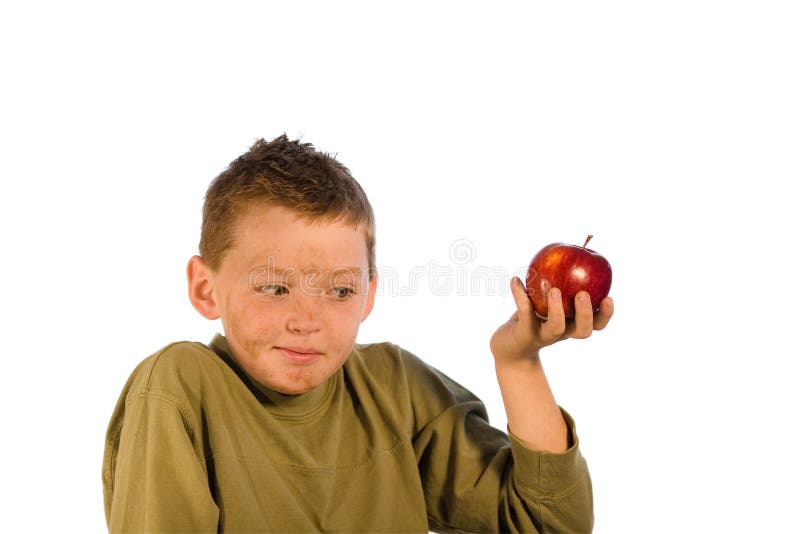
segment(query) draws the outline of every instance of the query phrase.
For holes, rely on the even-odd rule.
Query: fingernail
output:
[[[561,298],[560,297],[560,290],[557,288],[552,288],[550,291],[550,295],[555,299]]]

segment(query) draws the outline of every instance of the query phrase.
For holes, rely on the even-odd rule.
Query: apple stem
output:
[[[593,238],[593,235],[588,235],[584,244],[583,243],[583,248],[585,249],[590,240]]]

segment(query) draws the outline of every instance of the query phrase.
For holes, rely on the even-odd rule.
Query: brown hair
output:
[[[269,142],[259,138],[245,154],[236,159],[210,184],[205,197],[199,248],[200,255],[213,271],[217,271],[227,250],[235,244],[234,227],[241,213],[254,204],[279,205],[295,210],[302,217],[309,220],[335,221],[343,217],[355,227],[362,224],[365,229],[370,280],[376,274],[375,261],[375,226],[373,210],[364,191],[345,166],[328,154],[317,151],[312,144],[289,140],[285,134]]]

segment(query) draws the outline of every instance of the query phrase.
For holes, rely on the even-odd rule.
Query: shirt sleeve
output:
[[[562,413],[571,433],[570,448],[561,454],[528,449],[518,439],[490,426],[484,404],[468,391],[438,371],[431,369],[429,376],[417,380],[412,392],[416,423],[414,447],[424,488],[430,528],[440,531],[497,532],[590,532],[593,527],[593,505],[591,481],[586,463],[580,452],[574,421],[563,409]]]
[[[129,399],[117,427],[119,431],[110,433],[106,446],[106,457],[104,461],[104,488],[106,495],[106,510],[109,532],[217,532],[219,512],[210,490],[202,450],[179,402],[168,395],[153,393],[143,393]]]

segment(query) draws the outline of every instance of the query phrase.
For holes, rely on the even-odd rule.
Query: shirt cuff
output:
[[[561,453],[528,449],[515,435],[508,431],[514,463],[514,477],[516,482],[536,494],[541,496],[546,495],[555,496],[572,490],[578,482],[582,480],[588,471],[585,461],[579,449],[579,442],[572,417],[562,407],[560,409],[568,428],[568,449]]]

